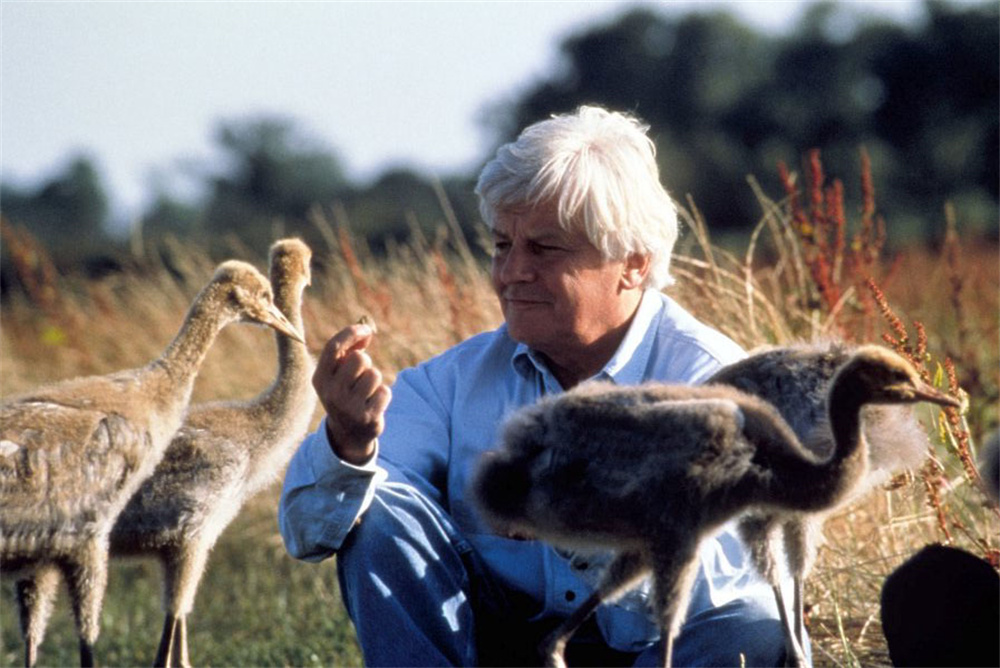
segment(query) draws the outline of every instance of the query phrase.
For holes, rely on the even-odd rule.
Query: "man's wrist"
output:
[[[353,447],[345,446],[342,440],[336,437],[328,418],[324,422],[327,438],[334,456],[343,461],[354,466],[361,466],[370,462],[376,451],[376,439],[370,441],[361,447]]]

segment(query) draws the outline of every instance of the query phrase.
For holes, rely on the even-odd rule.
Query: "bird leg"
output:
[[[612,600],[633,586],[638,579],[648,570],[647,561],[637,552],[624,552],[617,555],[608,566],[594,592],[568,617],[551,632],[542,643],[541,650],[547,666],[554,668],[565,668],[564,652],[570,638],[601,603]]]
[[[44,565],[37,569],[27,577],[17,582],[17,597],[20,615],[21,629],[25,645],[25,668],[31,668],[36,664],[38,648],[43,640],[57,591],[59,576],[58,568],[51,565]]]
[[[810,571],[818,537],[812,533],[813,526],[803,521],[785,522],[783,534],[786,555],[792,576],[793,590],[792,609],[793,651],[788,658],[793,666],[807,666],[805,656],[805,636],[803,582],[805,575]]]
[[[107,584],[108,547],[106,542],[95,538],[87,543],[82,551],[77,554],[77,562],[65,565],[63,574],[68,585],[79,638],[81,667],[94,666],[93,649],[99,634],[100,613]]]
[[[548,635],[542,644],[542,655],[548,668],[566,668],[565,658],[565,651],[567,643],[572,636],[596,608],[605,600],[599,591],[595,591],[568,617]]]
[[[662,665],[666,668],[672,668],[673,646],[685,618],[692,588],[700,567],[697,551],[698,543],[666,546],[652,554],[654,586],[654,607],[660,618],[661,623]]]
[[[160,643],[153,666],[169,668],[179,666],[183,668],[191,668],[188,654],[187,643],[186,615],[176,615],[168,613],[165,618]]]
[[[182,668],[191,668],[188,652],[186,614],[182,614],[179,618],[179,626],[178,631],[175,635],[175,642],[172,653],[176,665]]]
[[[164,578],[164,603],[167,619],[171,624],[169,632],[165,624],[158,659],[163,658],[164,662],[156,665],[189,667],[186,617],[193,607],[195,595],[206,566],[210,545],[195,541],[194,543],[165,557],[162,562]]]
[[[175,615],[168,613],[165,617],[164,623],[161,635],[161,639],[153,665],[159,668],[175,665],[175,658],[174,654],[177,641],[176,637],[178,634],[179,618]]]
[[[674,640],[673,636],[669,634],[662,638],[661,647],[661,665],[665,668],[672,668],[672,661]]]
[[[793,666],[803,666],[807,665],[805,660],[804,649],[805,628],[804,619],[803,582],[801,577],[796,577],[793,579],[794,585],[793,601],[794,615],[795,649],[797,653]]]
[[[785,640],[786,654],[785,665],[795,668],[803,668],[806,664],[805,657],[801,644],[792,625],[792,620],[789,616],[784,596],[779,582],[772,583],[772,588],[777,606]]]
[[[799,544],[789,542],[802,534],[794,533],[796,526],[791,523],[777,523],[775,515],[764,515],[748,514],[741,518],[738,528],[741,539],[748,549],[753,564],[758,572],[771,587],[777,607],[785,641],[786,665],[793,666],[804,666],[804,655],[797,640],[783,592],[777,557],[783,551],[787,555],[799,554],[802,549]],[[785,542],[785,547],[781,548],[781,537]]]
[[[93,654],[93,643],[82,637],[79,640],[79,647],[81,668],[93,668],[95,665]]]

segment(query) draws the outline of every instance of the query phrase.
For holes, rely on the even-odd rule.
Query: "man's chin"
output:
[[[537,324],[527,322],[523,319],[515,318],[506,321],[509,336],[516,341],[532,348],[537,348],[542,341],[542,336],[540,336],[539,328]]]

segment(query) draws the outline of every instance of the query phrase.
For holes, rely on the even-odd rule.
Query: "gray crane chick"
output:
[[[924,383],[905,360],[885,348],[861,347],[839,368],[829,389],[828,407],[837,448],[823,461],[803,445],[772,404],[730,387],[648,384],[629,388],[589,383],[516,412],[505,425],[499,450],[485,456],[472,483],[472,494],[487,521],[499,532],[520,532],[569,548],[604,547],[618,551],[592,595],[547,638],[545,649],[550,664],[560,666],[566,642],[598,604],[618,596],[651,571],[654,585],[653,607],[661,622],[664,666],[671,666],[673,642],[682,624],[697,567],[699,543],[726,522],[753,508],[773,508],[815,512],[842,502],[868,470],[867,444],[860,431],[860,411],[866,403],[909,403],[924,401],[953,405],[958,402]]]
[[[858,348],[839,342],[827,342],[762,348],[752,351],[747,358],[722,368],[707,380],[707,384],[722,383],[759,397],[774,405],[804,445],[820,458],[828,458],[836,448],[827,403],[830,385],[836,372]],[[786,510],[762,509],[749,513],[740,519],[739,532],[751,550],[751,557],[757,569],[772,587],[782,619],[789,663],[794,666],[805,665],[803,597],[804,580],[812,569],[821,539],[823,522],[838,506],[832,506],[825,512],[800,513]],[[861,422],[868,449],[868,471],[840,506],[849,503],[902,469],[918,467],[928,453],[928,438],[911,405],[869,404],[862,409]],[[788,614],[781,585],[780,571],[782,563],[786,565],[793,582],[792,615]]]
[[[315,365],[304,343],[276,334],[278,370],[273,383],[256,397],[245,401],[218,401],[193,405],[153,475],[143,483],[119,517],[110,536],[111,557],[149,555],[159,559],[164,575],[165,620],[154,666],[190,666],[187,641],[187,620],[212,547],[246,502],[254,494],[277,479],[309,425],[317,401],[310,380]],[[273,244],[270,251],[270,276],[275,304],[299,330],[304,329],[301,314],[302,292],[310,280],[311,249],[298,239],[285,239]]]

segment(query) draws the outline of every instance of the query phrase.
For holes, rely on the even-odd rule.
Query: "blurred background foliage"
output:
[[[633,112],[652,127],[664,184],[679,202],[696,206],[718,239],[745,239],[763,213],[748,177],[774,196],[783,191],[776,164],[783,161],[797,171],[807,150],[819,148],[833,176],[857,174],[862,147],[870,157],[881,214],[893,223],[892,243],[941,242],[945,202],[951,204],[964,233],[996,236],[998,203],[1000,17],[997,3],[955,5],[927,0],[925,21],[911,26],[869,16],[852,3],[816,2],[793,31],[778,35],[760,32],[726,11],[673,15],[643,6],[566,37],[559,46],[560,62],[548,75],[483,108],[481,122],[497,146],[512,139],[526,124],[588,102]],[[369,183],[351,182],[337,152],[291,117],[261,116],[220,121],[214,130],[215,160],[189,166],[188,178],[198,185],[185,197],[163,186],[152,194],[150,207],[130,223],[132,239],[114,239],[109,198],[101,179],[98,156],[69,155],[64,172],[31,187],[0,184],[0,213],[40,239],[61,264],[82,264],[97,273],[115,265],[130,244],[155,242],[171,235],[213,246],[237,240],[259,252],[278,234],[297,234],[315,242],[321,233],[309,216],[326,215],[366,239],[375,252],[415,231],[433,234],[451,212],[472,240],[479,220],[472,189],[477,172],[433,175],[392,168]],[[857,201],[859,185],[844,178],[849,199]]]

